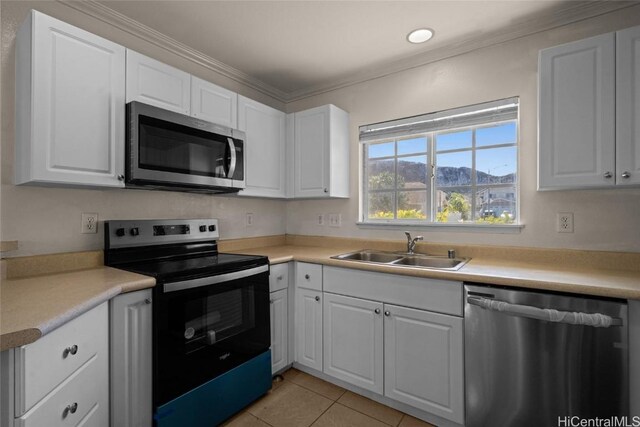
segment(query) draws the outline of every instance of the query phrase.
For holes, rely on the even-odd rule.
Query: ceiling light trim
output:
[[[56,0],[59,2],[122,30],[130,34],[191,61],[284,103],[288,103],[390,75],[437,61],[524,37],[541,32],[637,5],[635,1],[617,1],[597,0],[588,4],[570,5],[544,17],[538,16],[528,20],[517,22],[510,26],[481,38],[462,39],[454,43],[419,54],[406,57],[387,66],[379,67],[372,71],[357,73],[328,84],[322,83],[298,90],[286,92],[247,74],[231,66],[188,46],[94,0],[75,1],[71,0]]]

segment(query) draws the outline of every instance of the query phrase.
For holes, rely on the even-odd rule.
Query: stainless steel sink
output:
[[[451,259],[446,257],[426,256],[408,256],[392,263],[395,265],[404,266],[421,267],[435,269],[439,269],[456,270],[466,263],[468,259],[455,258]]]
[[[450,258],[442,256],[436,256],[417,254],[404,254],[389,252],[370,250],[361,250],[331,257],[335,259],[386,265],[392,266],[455,271],[459,269],[470,260],[467,258]]]
[[[366,250],[363,250],[355,252],[339,255],[331,258],[346,260],[359,261],[363,262],[378,263],[382,263],[384,264],[403,259],[404,258],[402,255],[386,252]]]

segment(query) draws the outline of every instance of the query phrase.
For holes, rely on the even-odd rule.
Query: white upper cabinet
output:
[[[127,48],[126,55],[126,102],[137,101],[168,110],[188,115],[190,114],[191,81],[191,75],[185,72],[131,50]]]
[[[246,141],[245,148],[246,174],[245,178],[246,188],[238,194],[241,196],[251,196],[277,198],[286,198],[286,192],[285,113],[242,96],[238,96],[238,129],[246,133]]]
[[[293,151],[294,155],[293,198],[321,198],[328,197],[349,198],[349,114],[333,105],[325,105],[300,112],[294,113],[293,126]]]
[[[610,33],[540,51],[539,64],[539,162],[538,190],[547,190],[613,187],[617,185],[640,185],[640,121],[636,118],[640,117],[640,27],[633,27],[614,33]]]
[[[237,117],[238,103],[238,96],[236,93],[191,75],[191,116],[204,120],[235,129],[238,127]]]
[[[78,185],[112,187],[124,187],[124,182],[125,48],[95,35],[35,11],[32,11],[18,32],[16,46],[16,145],[15,184]]]
[[[615,33],[610,33],[543,50],[539,57],[539,173],[538,190],[615,186]]]
[[[617,154],[616,167],[616,184],[621,185],[640,184],[640,26],[638,26],[617,32],[616,69],[617,84],[616,101],[616,150]]]

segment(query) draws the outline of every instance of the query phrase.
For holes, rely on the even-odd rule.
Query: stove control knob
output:
[[[125,235],[125,229],[123,228],[117,228],[115,232],[116,236],[121,237]]]
[[[136,226],[135,228],[131,228],[130,231],[130,235],[133,236],[138,236],[139,234],[139,230]]]
[[[200,225],[199,227],[199,231],[201,232],[205,232],[207,229],[206,225]]]
[[[216,230],[216,226],[214,225],[209,225],[208,228],[209,231],[212,232]]]

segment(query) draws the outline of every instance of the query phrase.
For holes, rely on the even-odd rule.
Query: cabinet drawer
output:
[[[270,288],[270,292],[274,292],[282,289],[286,289],[288,286],[289,263],[273,265],[271,267],[269,282]]]
[[[65,380],[61,386],[42,400],[23,416],[15,420],[14,427],[67,427],[83,425],[95,427],[108,427],[108,363],[106,354],[97,354]],[[70,405],[74,405],[76,409],[73,413],[65,409]]]
[[[298,262],[296,265],[296,287],[322,291],[322,267],[321,265]]]
[[[71,321],[33,343],[17,349],[15,355],[15,411],[16,417],[22,415],[73,373],[95,356],[107,359],[108,337],[108,315],[107,302],[97,307]],[[76,345],[77,349],[74,354],[66,350]]]

